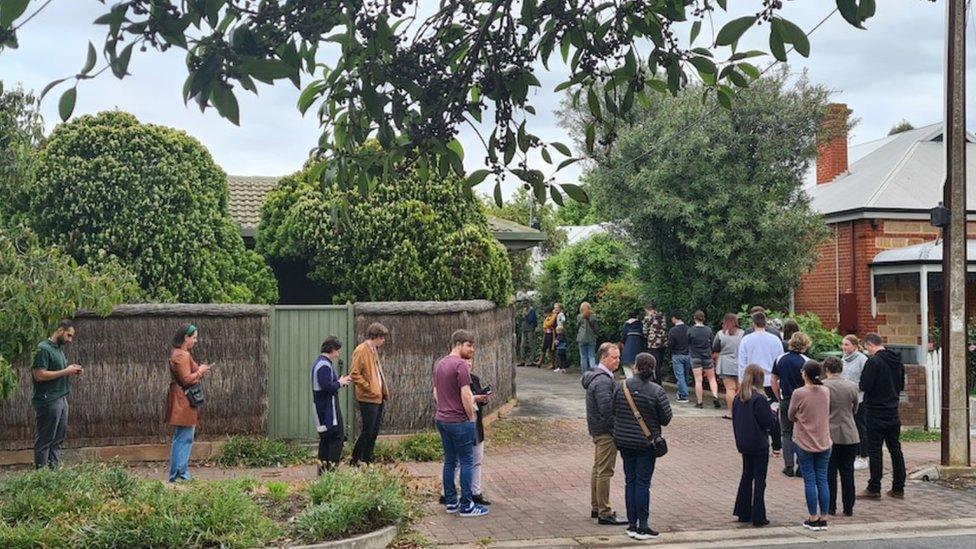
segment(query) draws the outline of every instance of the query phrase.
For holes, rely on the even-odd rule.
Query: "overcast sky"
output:
[[[810,60],[791,54],[791,69],[808,69],[811,80],[835,91],[834,101],[847,103],[861,121],[850,138],[855,144],[885,136],[890,127],[904,118],[917,126],[937,122],[942,118],[945,2],[933,3],[927,0],[888,0],[879,3],[878,14],[867,23],[867,32],[850,27],[837,13],[811,36],[812,52]],[[303,119],[295,106],[300,91],[284,80],[273,87],[260,85],[260,97],[246,92],[238,94],[241,107],[241,127],[237,127],[217,116],[211,109],[202,114],[196,106],[184,106],[180,93],[186,74],[184,55],[175,49],[165,53],[135,53],[129,69],[133,76],[118,81],[108,72],[80,87],[75,115],[118,108],[135,114],[140,120],[180,128],[203,142],[227,173],[239,175],[283,175],[299,168],[320,134],[313,117]],[[75,73],[83,65],[87,41],[91,40],[100,51],[105,29],[89,23],[107,9],[96,0],[57,0],[20,32],[20,48],[0,53],[0,77],[6,86],[19,83],[38,92],[51,80]],[[539,115],[531,118],[530,127],[543,139],[568,141],[552,114],[560,98],[546,90],[534,99]],[[833,0],[788,0],[783,15],[808,31],[834,8]],[[461,134],[467,153],[465,161],[470,170],[482,166],[484,155],[472,133]],[[765,27],[748,32],[740,49],[767,48]],[[45,100],[42,110],[49,130],[57,121],[57,90]],[[566,78],[566,67],[554,68],[554,73],[538,75],[547,90]],[[729,2],[736,7],[730,17],[754,13],[760,1]],[[970,17],[968,48],[976,50],[976,23]],[[706,22],[698,46],[710,39],[711,32]],[[561,181],[572,182],[579,174],[568,170]],[[715,17],[716,33],[724,19]],[[973,62],[968,62],[969,74],[973,73]],[[483,191],[491,192],[487,182]]]

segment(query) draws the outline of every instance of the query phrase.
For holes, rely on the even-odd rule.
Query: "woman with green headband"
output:
[[[188,463],[194,438],[195,427],[198,420],[198,409],[191,405],[184,389],[200,381],[210,369],[208,364],[199,365],[194,361],[190,352],[199,339],[199,332],[195,324],[182,324],[174,336],[169,364],[172,381],[169,388],[167,419],[167,423],[175,428],[172,441],[171,458],[168,481],[189,480]]]

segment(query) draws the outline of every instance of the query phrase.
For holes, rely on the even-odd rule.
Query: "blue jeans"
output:
[[[686,380],[686,374],[691,368],[691,359],[690,355],[673,355],[672,358],[673,370],[678,386],[678,396],[682,399],[687,399],[688,395],[688,388]]]
[[[174,431],[171,450],[171,460],[168,479],[170,483],[179,480],[190,480],[190,475],[188,471],[188,463],[194,438],[195,427],[189,427],[177,426]]]
[[[648,528],[648,522],[650,507],[650,485],[655,466],[656,459],[652,449],[641,450],[618,448],[622,458],[625,477],[625,499],[627,515],[629,526],[639,528]]]
[[[829,508],[829,489],[827,477],[827,472],[831,450],[813,453],[805,450],[796,444],[797,458],[803,477],[806,501],[810,516],[817,516],[819,503],[819,515],[827,515]]]
[[[441,438],[442,445],[444,452],[444,463],[442,477],[445,499],[449,506],[458,501],[458,495],[454,480],[455,469],[460,465],[460,508],[463,510],[472,507],[472,480],[474,465],[474,447],[476,436],[475,423],[470,421],[451,423],[436,421],[436,426]]]
[[[596,355],[596,343],[579,343],[579,351],[580,359],[581,375],[586,373],[589,370],[597,366]]]

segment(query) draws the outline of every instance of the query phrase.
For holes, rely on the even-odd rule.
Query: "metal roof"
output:
[[[944,180],[944,148],[942,140],[943,124],[937,123],[849,148],[849,170],[830,183],[807,187],[813,209],[829,218],[854,210],[879,213],[886,211],[913,211],[924,212],[937,205],[941,199]],[[967,209],[976,211],[976,143],[968,142],[967,147],[967,179],[970,190],[967,194]]]
[[[941,264],[943,253],[943,242],[939,240],[911,246],[882,251],[876,255],[870,265],[873,267],[878,266],[903,265]],[[969,263],[976,263],[976,240],[967,240],[967,258]]]

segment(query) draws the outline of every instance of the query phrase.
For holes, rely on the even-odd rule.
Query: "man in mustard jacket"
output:
[[[367,329],[365,341],[356,347],[352,356],[352,363],[349,375],[355,386],[355,397],[359,405],[362,422],[362,430],[353,451],[351,461],[352,465],[357,465],[361,462],[372,463],[374,456],[374,448],[382,420],[384,404],[389,398],[388,386],[378,354],[377,349],[385,343],[389,333],[388,329],[381,323],[372,323]]]

